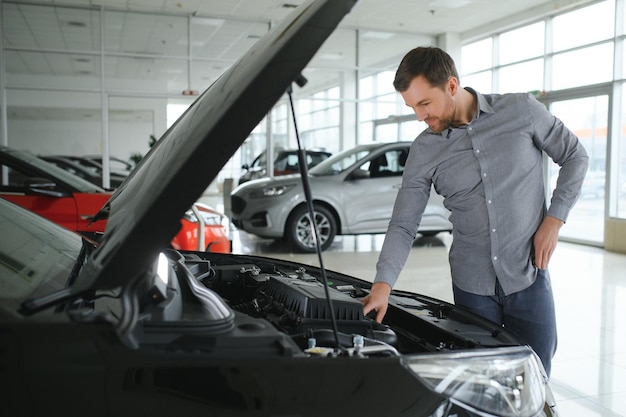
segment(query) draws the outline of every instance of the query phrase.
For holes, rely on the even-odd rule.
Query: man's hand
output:
[[[372,285],[370,294],[363,298],[362,301],[364,308],[364,314],[366,315],[372,311],[376,312],[375,322],[381,323],[385,315],[387,310],[389,297],[392,289],[389,284],[382,282],[377,282]]]
[[[549,261],[556,247],[558,240],[559,231],[564,222],[552,216],[546,216],[536,232],[534,236],[534,264],[540,269],[547,269]]]

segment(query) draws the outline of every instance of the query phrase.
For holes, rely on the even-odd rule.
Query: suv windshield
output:
[[[353,148],[335,155],[321,162],[317,165],[310,169],[309,173],[312,175],[322,176],[327,175],[336,175],[351,167],[368,156],[374,148],[378,148],[381,144],[375,144],[373,145],[364,145]]]

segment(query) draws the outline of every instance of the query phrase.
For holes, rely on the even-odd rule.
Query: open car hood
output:
[[[353,6],[356,0],[309,0],[293,11],[292,14],[256,43],[253,48],[206,90],[159,140],[133,172],[115,192],[108,204],[108,223],[101,244],[89,258],[81,273],[82,277],[71,290],[74,294],[93,289],[111,289],[127,283],[128,277],[135,280],[150,268],[159,251],[166,247],[180,227],[180,219],[188,208],[194,203],[257,125],[297,78],[319,48]]]

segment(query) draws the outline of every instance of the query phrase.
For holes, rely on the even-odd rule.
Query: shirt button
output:
[[[497,256],[494,256],[493,259],[495,261],[497,261],[498,257],[497,259]]]
[[[491,230],[493,231],[491,232],[494,232],[495,234],[496,230],[495,228]]]
[[[480,151],[479,149],[475,149],[477,150],[475,151],[477,154],[481,152]]]
[[[486,177],[487,175],[487,173],[483,173],[483,177]]]
[[[488,204],[492,204],[492,200],[488,200]]]
[[[471,131],[474,129],[471,127],[470,127],[467,129]]]

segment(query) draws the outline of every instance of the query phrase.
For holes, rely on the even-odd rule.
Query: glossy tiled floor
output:
[[[553,363],[552,388],[557,398],[561,417],[626,417],[626,256],[605,251],[598,248],[561,242],[549,265],[555,296],[559,333],[559,347]],[[441,234],[434,238],[419,238],[395,287],[422,293],[452,302],[451,285],[447,257],[451,239],[450,234]],[[383,235],[339,236],[329,250],[323,253],[322,261],[327,269],[340,271],[367,280],[373,279],[377,257],[383,239]],[[292,254],[285,245],[275,241],[259,239],[238,231],[232,231],[234,252],[261,254],[268,256],[288,259],[319,266],[317,254]]]

